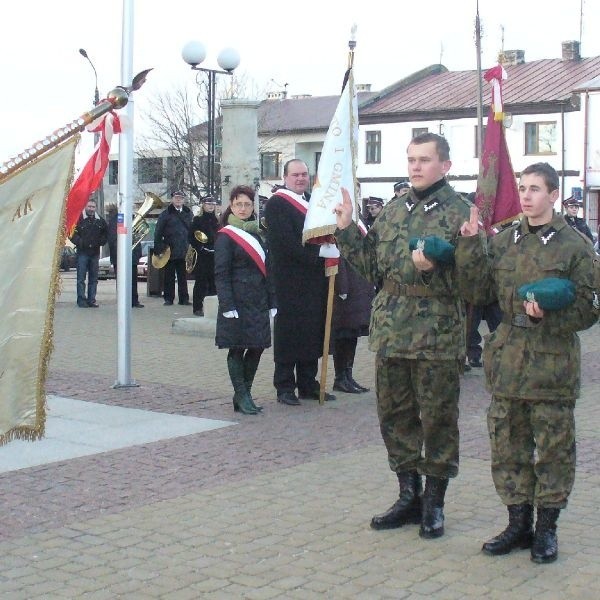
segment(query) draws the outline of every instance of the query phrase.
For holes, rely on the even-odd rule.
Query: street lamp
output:
[[[88,61],[92,68],[94,73],[95,79],[94,106],[98,105],[100,100],[99,93],[97,72],[93,63],[89,57],[85,49],[80,48],[79,53]],[[103,183],[101,182],[95,194],[97,199],[98,213],[104,218],[104,198]],[[97,147],[100,137],[100,132],[94,132],[94,147]]]
[[[232,75],[235,68],[239,65],[240,59],[239,53],[234,48],[225,48],[219,53],[217,61],[222,70],[209,69],[198,66],[206,59],[206,47],[199,41],[190,41],[182,48],[182,58],[194,70],[207,73],[208,89],[207,99],[208,103],[208,129],[207,152],[208,166],[206,191],[208,195],[214,195],[216,190],[215,181],[215,161],[216,147],[215,140],[216,74]]]

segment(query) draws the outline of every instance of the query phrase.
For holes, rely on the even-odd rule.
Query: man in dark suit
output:
[[[316,379],[319,358],[322,354],[327,290],[327,280],[325,276],[324,259],[328,252],[340,253],[334,248],[325,249],[317,245],[302,244],[302,234],[309,196],[306,192],[310,181],[308,167],[302,160],[292,159],[284,165],[284,186],[278,188],[265,206],[265,219],[278,307],[278,312],[274,322],[274,358],[275,362],[274,385],[277,391],[277,401],[287,405],[299,405],[300,401],[295,392],[297,387],[300,399],[319,399],[319,385]],[[333,395],[325,394],[326,401],[335,399]]]

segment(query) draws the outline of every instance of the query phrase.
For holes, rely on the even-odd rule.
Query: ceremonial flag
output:
[[[65,201],[72,179],[74,151],[80,136],[76,136],[32,163],[7,176],[0,185],[0,236],[3,241],[3,259],[0,264],[0,311],[3,317],[0,322],[0,446],[15,438],[34,440],[43,437],[46,417],[45,383],[52,344],[55,298],[59,285],[58,269],[64,240],[63,220]]]
[[[112,110],[88,125],[86,129],[92,132],[100,132],[100,137],[92,155],[79,174],[68,195],[66,215],[66,228],[67,236],[71,236],[79,218],[89,198],[98,188],[102,180],[107,167],[113,133],[121,133],[121,126],[119,118]]]
[[[519,217],[521,210],[515,176],[508,151],[503,124],[502,81],[506,79],[506,72],[500,64],[485,73],[484,77],[492,86],[492,101],[489,110],[480,164],[475,203],[479,207],[481,221],[488,235],[492,235],[498,231],[503,224],[511,222]]]
[[[318,167],[317,174],[312,190],[303,230],[303,242],[320,243],[327,241],[327,236],[333,234],[336,229],[336,217],[332,209],[342,200],[341,187],[348,189],[352,199],[354,210],[353,217],[358,223],[358,210],[355,200],[356,194],[355,190],[356,152],[358,136],[358,114],[357,99],[353,76],[353,71],[351,66],[347,73],[345,85],[327,133]]]

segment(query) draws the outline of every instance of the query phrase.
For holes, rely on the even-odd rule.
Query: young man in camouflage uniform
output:
[[[373,303],[370,330],[370,349],[376,352],[376,385],[378,414],[382,436],[387,449],[390,468],[398,475],[400,497],[388,511],[372,518],[371,527],[375,529],[396,528],[408,523],[421,523],[420,535],[425,538],[440,537],[444,531],[443,505],[449,478],[457,476],[459,457],[458,406],[459,392],[459,367],[465,360],[465,340],[464,307],[456,292],[456,264],[431,259],[423,249],[409,250],[410,239],[435,235],[439,242],[454,244],[471,205],[452,189],[444,177],[451,166],[448,143],[443,137],[429,133],[414,138],[408,146],[408,171],[412,187],[405,197],[388,202],[364,239],[352,219],[352,205],[347,191],[343,191],[344,203],[336,205],[337,225],[336,238],[342,254],[364,277],[374,283],[383,278],[383,287]],[[425,492],[421,503],[422,489],[421,474],[426,476]]]
[[[493,394],[487,416],[492,458],[491,468],[495,487],[509,514],[509,527],[483,545],[483,553],[500,556],[518,548],[531,548],[531,559],[539,564],[554,561],[557,555],[556,523],[561,509],[566,507],[575,477],[575,437],[574,408],[580,385],[580,343],[576,332],[590,327],[596,322],[598,311],[596,288],[598,280],[598,259],[588,241],[552,209],[558,197],[559,177],[548,163],[536,163],[522,170],[519,189],[523,218],[491,239],[486,257],[478,241],[477,209],[473,207],[470,221],[464,224],[456,255],[467,266],[460,274],[460,287],[473,303],[486,303],[498,299],[503,315],[503,321],[487,339],[484,349],[484,364],[488,387]],[[537,505],[537,521],[533,532],[533,507]],[[518,289],[526,284],[530,289],[529,295]]]

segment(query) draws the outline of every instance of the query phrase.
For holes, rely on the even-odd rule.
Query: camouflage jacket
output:
[[[476,304],[486,304],[497,298],[503,313],[503,320],[495,332],[485,338],[484,363],[488,388],[495,396],[531,400],[573,400],[578,396],[580,383],[580,343],[576,332],[591,327],[598,318],[598,302],[596,294],[599,271],[598,258],[588,240],[568,225],[563,217],[556,215],[552,221],[534,233],[530,232],[525,218],[490,239],[486,256],[476,238],[459,238],[456,254],[464,265],[459,275],[459,288],[469,302]],[[576,285],[576,301],[565,309],[546,312],[538,323],[527,316],[518,289],[521,285],[549,277],[568,278]]]
[[[400,199],[391,200],[379,215],[364,239],[354,223],[344,230],[337,230],[335,234],[341,253],[365,278],[374,283],[383,280],[384,284],[373,303],[370,327],[370,349],[385,357],[418,358],[433,360],[464,359],[465,352],[464,309],[455,285],[456,266],[437,264],[432,274],[423,274],[415,269],[409,245],[410,238],[435,235],[455,245],[461,225],[469,218],[470,204],[446,184],[425,198],[419,200],[412,190]],[[396,290],[390,290],[386,283],[390,281]]]

